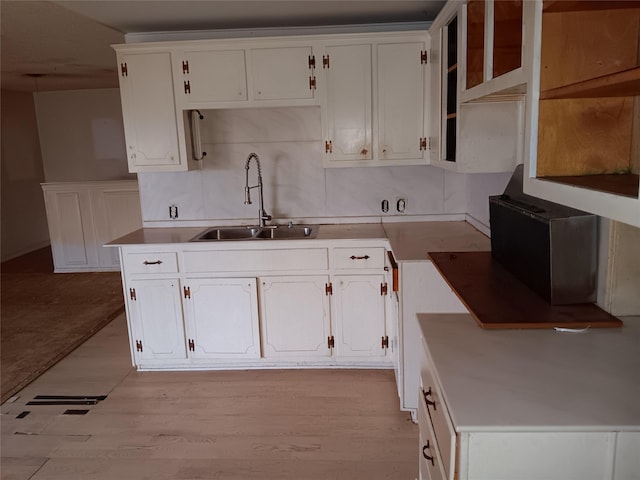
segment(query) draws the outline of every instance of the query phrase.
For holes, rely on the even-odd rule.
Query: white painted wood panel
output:
[[[360,45],[329,45],[325,50],[330,59],[330,66],[326,71],[326,129],[325,140],[331,143],[331,151],[325,153],[325,162],[335,162],[351,160],[370,160],[372,156],[372,44],[362,44]]]
[[[55,227],[51,239],[52,251],[55,263],[69,267],[97,267],[97,261],[95,248],[90,248],[93,238],[93,227],[90,203],[87,192],[81,191],[70,191],[68,192],[57,192],[53,193],[52,217],[54,218]]]
[[[179,279],[168,279],[148,280],[130,280],[127,285],[126,296],[129,308],[130,320],[133,335],[132,344],[134,355],[139,363],[147,362],[173,364],[178,360],[185,360],[187,356],[182,310],[180,284]],[[141,342],[141,349],[136,346],[137,341]],[[134,290],[134,300],[130,289]]]
[[[346,248],[333,248],[333,263],[335,269],[342,270],[383,269],[385,265],[385,256],[386,252],[385,248],[375,247],[350,247]]]
[[[181,164],[178,146],[178,133],[174,95],[171,56],[170,52],[155,52],[153,53],[125,53],[118,55],[118,65],[126,65],[126,74],[119,73],[120,86],[129,172],[161,170],[186,170],[186,164]]]
[[[271,48],[254,48],[250,50],[253,100],[309,99],[314,98],[315,89],[310,88],[310,77],[314,76],[313,70],[309,68],[309,58],[312,54],[312,48],[308,46],[292,46],[287,47]]]
[[[222,358],[259,358],[260,350],[257,287],[256,278],[237,278],[233,279],[186,279],[186,286],[190,292],[190,298],[184,299],[186,321],[189,339],[194,345],[190,355],[193,359]]]
[[[328,338],[331,334],[329,298],[326,293],[325,287],[329,280],[327,276],[299,276],[265,277],[260,279],[261,315],[261,330],[263,338],[263,353],[265,357],[322,358],[331,356],[331,350],[328,346]]]
[[[137,187],[130,190],[120,189],[110,189],[106,188],[92,192],[92,199],[95,215],[96,242],[98,249],[99,262],[101,266],[119,268],[119,255],[116,247],[104,247],[105,244],[142,227],[142,219],[139,193]]]
[[[124,268],[127,275],[140,274],[150,274],[177,273],[178,269],[177,252],[173,251],[169,252],[159,251],[160,252],[128,253],[124,253]]]
[[[386,348],[382,348],[382,337],[386,336],[385,319],[385,296],[381,294],[381,286],[384,282],[384,275],[341,275],[333,277],[332,311],[335,321],[336,355],[340,357],[366,357],[379,359],[386,357]]]
[[[255,272],[264,271],[291,271],[314,270],[326,270],[328,266],[328,253],[326,248],[309,248],[303,249],[236,250],[238,251],[228,250],[184,251],[185,270],[190,273],[242,272],[251,271]]]
[[[429,64],[421,64],[421,51],[425,51],[425,44],[421,42],[404,43],[377,44],[377,107],[378,129],[378,155],[381,160],[412,159],[422,159],[425,151],[420,149],[420,139],[425,137],[424,112],[429,107],[425,103],[425,82],[427,78]]]
[[[193,108],[201,107],[213,102],[232,101],[244,101],[248,100],[247,91],[247,82],[245,49],[234,49],[232,50],[186,50],[177,55],[180,61],[188,61],[188,72],[176,75],[181,80],[176,82],[176,96],[180,104]],[[183,73],[181,62],[175,67]],[[185,82],[189,82],[188,94],[185,90]]]
[[[614,480],[640,480],[640,432],[619,432],[617,435],[614,471]]]

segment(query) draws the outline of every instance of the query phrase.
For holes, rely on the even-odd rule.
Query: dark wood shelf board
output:
[[[559,99],[582,98],[619,97],[635,96],[640,95],[640,67],[631,69],[565,86],[540,92],[540,100]]]
[[[638,174],[604,174],[571,176],[554,176],[538,177],[538,179],[595,190],[638,199],[639,195],[640,178]]]
[[[596,1],[574,0],[544,0],[543,13],[567,12],[597,10],[625,9],[634,8],[638,8],[638,0],[620,0]]]
[[[469,310],[480,327],[487,329],[523,328],[551,328],[558,327],[573,328],[598,327],[622,327],[621,321],[593,304],[563,305],[552,305],[524,284],[493,259],[491,252],[459,252],[445,253],[429,253],[430,257],[436,267],[456,294]]]

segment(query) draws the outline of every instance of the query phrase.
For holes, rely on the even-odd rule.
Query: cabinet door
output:
[[[119,268],[119,263],[118,247],[104,247],[105,244],[142,227],[142,222],[140,202],[140,196],[136,185],[131,189],[115,188],[105,188],[92,192],[92,203],[94,211],[96,239],[100,267],[107,268]]]
[[[132,334],[132,346],[137,365],[149,361],[156,363],[175,364],[177,360],[182,360],[187,358],[181,303],[181,291],[178,279],[151,279],[147,280],[135,280],[127,282],[127,298]]]
[[[427,51],[424,42],[379,44],[377,48],[377,59],[378,137],[379,158],[383,160],[408,159],[422,159],[426,146],[421,147],[421,140],[426,138],[424,124],[425,98],[425,83],[429,63],[421,63],[421,53]]]
[[[371,44],[362,45],[338,45],[326,47],[326,56],[329,62],[326,70],[326,111],[325,160],[329,163],[334,162],[368,160],[372,159],[372,89]]]
[[[213,102],[242,101],[247,100],[247,88],[245,52],[243,48],[238,50],[223,50],[185,51],[177,57],[182,59],[178,69],[182,74],[177,77],[181,79],[176,86],[176,95],[180,102],[187,107],[196,108],[201,107]]]
[[[53,259],[56,272],[92,270],[98,267],[98,253],[96,247],[90,193],[88,189],[77,189],[65,191],[45,190],[45,202]]]
[[[385,295],[381,292],[384,281],[384,275],[342,275],[334,277],[333,283],[333,303],[336,329],[335,334],[336,356],[341,357],[363,357],[376,358],[385,357],[387,348],[383,341],[386,335],[385,324]]]
[[[261,292],[261,313],[264,356],[268,358],[273,357],[296,357],[301,359],[327,357],[332,354],[327,341],[331,334],[330,321],[329,298],[327,294],[328,276],[283,276],[281,277],[265,277],[260,280]]]
[[[253,100],[309,99],[314,98],[315,88],[310,80],[315,79],[310,59],[312,52],[311,47],[301,47],[267,48],[255,48],[250,51]]]
[[[174,97],[171,57],[169,51],[152,53],[120,54],[118,58],[120,69],[120,87],[129,171],[133,172],[171,170],[187,170],[186,162],[181,162],[178,144],[178,135]]]
[[[260,356],[260,346],[258,320],[257,287],[255,278],[234,278],[232,279],[187,279],[187,286],[190,298],[185,299],[185,308],[187,323],[190,356],[194,358],[256,358]]]

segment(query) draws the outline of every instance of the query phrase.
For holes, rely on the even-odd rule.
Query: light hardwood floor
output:
[[[19,399],[2,405],[1,480],[32,480],[243,479],[334,479],[338,480],[415,479],[417,472],[417,426],[411,423],[409,415],[399,410],[393,370],[263,370],[207,372],[137,372],[130,367],[125,318],[120,316],[69,356],[19,393]],[[100,395],[109,394],[106,399],[93,406],[31,406],[25,404],[37,395]],[[66,409],[90,409],[86,415],[64,415]],[[23,411],[31,412],[21,419],[15,417]]]

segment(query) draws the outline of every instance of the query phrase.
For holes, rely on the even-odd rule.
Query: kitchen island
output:
[[[439,478],[480,479],[565,479],[570,478],[632,480],[640,477],[640,317],[625,317],[624,326],[618,329],[589,329],[582,333],[570,333],[551,330],[482,330],[469,314],[434,314],[417,316],[423,338],[424,354],[421,369],[421,390],[419,412],[421,431],[421,472],[438,470],[445,473]],[[429,449],[422,449],[431,440]]]

